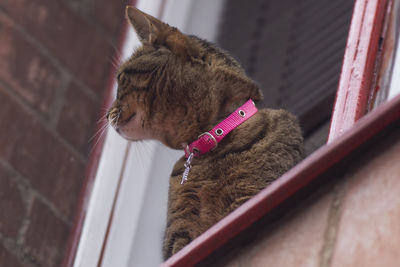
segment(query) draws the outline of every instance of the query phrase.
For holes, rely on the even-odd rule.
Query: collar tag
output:
[[[184,165],[185,169],[183,173],[182,180],[181,179],[181,184],[183,184],[188,180],[188,176],[189,172],[192,167],[191,163],[193,159],[194,155],[194,154],[195,153],[191,152]]]

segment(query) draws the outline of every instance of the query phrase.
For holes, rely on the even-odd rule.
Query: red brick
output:
[[[19,230],[22,223],[25,212],[25,204],[22,198],[19,190],[16,183],[9,178],[12,175],[0,166],[0,228],[0,232],[6,236],[12,238],[16,238]]]
[[[9,4],[0,1],[0,6],[30,34],[32,35],[51,51],[53,55],[70,68],[73,73],[87,84],[95,91],[101,94],[103,93],[111,65],[111,60],[114,53],[114,49],[101,34],[87,24],[79,15],[75,13],[64,3],[60,1],[46,0],[15,0]]]
[[[94,128],[98,120],[99,108],[99,103],[94,101],[81,91],[74,83],[67,91],[64,101],[64,106],[58,123],[57,128],[61,135],[78,149],[85,155],[88,155],[89,140],[90,140],[94,133]]]
[[[1,38],[0,57],[0,79],[8,84],[23,98],[34,107],[40,111],[47,114],[51,111],[52,103],[54,103],[55,93],[61,82],[61,73],[35,48],[24,39],[15,29],[13,23],[5,15],[0,14],[0,34]]]
[[[69,227],[62,221],[55,216],[48,207],[39,201],[35,200],[34,204],[29,217],[30,221],[26,234],[24,242],[27,251],[36,263],[37,262],[42,266],[52,267],[53,266],[59,266],[62,259],[63,254],[69,231]]]
[[[94,15],[97,20],[108,33],[116,39],[118,38],[122,28],[122,26],[125,21],[125,5],[132,4],[130,0],[113,1],[111,2],[107,0],[97,0],[92,2],[94,6],[93,9]]]
[[[9,160],[15,150],[16,147],[22,138],[29,126],[32,122],[33,118],[24,113],[18,105],[7,95],[2,92],[6,90],[0,87],[0,105],[1,109],[0,116],[0,121],[2,125],[2,129],[0,132],[0,157],[4,159]]]
[[[1,243],[0,245],[0,266],[9,267],[21,267],[23,266],[14,255],[9,252],[6,248],[5,249]]]
[[[339,267],[354,266],[373,267],[377,266],[394,267],[400,266],[400,255],[399,251],[400,245],[400,167],[399,163],[400,153],[400,143],[398,134],[394,142],[385,148],[383,153],[377,155],[378,147],[373,149],[373,155],[369,154],[365,156],[370,160],[364,160],[361,167],[356,170],[348,177],[348,183],[342,206],[343,211],[337,236],[337,241],[332,261],[332,267],[341,266]]]
[[[71,216],[76,202],[83,177],[84,166],[46,131],[40,124],[36,123],[29,130],[29,134],[25,135],[22,141],[17,147],[11,160],[12,165],[23,175],[30,179],[34,187],[38,189],[48,198],[67,216]]]
[[[33,117],[21,108],[14,101],[0,92],[0,105],[2,108],[0,115],[0,119],[3,129],[0,133],[0,157],[6,160],[21,174],[30,180],[33,186],[47,197],[51,201],[67,216],[71,216],[76,203],[84,172],[84,165],[80,162],[48,131]]]

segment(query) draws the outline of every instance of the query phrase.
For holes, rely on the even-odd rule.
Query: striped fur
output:
[[[127,15],[143,45],[134,52],[131,58],[122,64],[117,74],[118,90],[117,96],[107,116],[114,126],[125,138],[132,140],[155,139],[174,149],[182,149],[182,145],[190,143],[200,134],[209,130],[251,97],[257,103],[262,97],[259,88],[245,73],[238,63],[226,52],[209,43],[194,36],[186,36],[174,28],[132,7],[127,7]],[[219,145],[217,149],[193,160],[188,183],[180,184],[185,159],[181,158],[176,164],[171,174],[167,220],[163,250],[164,257],[168,258],[215,223],[267,186],[302,159],[303,155],[303,139],[296,118],[284,110],[263,109],[230,133]]]

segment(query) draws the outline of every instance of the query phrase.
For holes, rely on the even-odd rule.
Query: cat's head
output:
[[[218,122],[250,98],[256,102],[261,99],[261,94],[258,88],[252,80],[248,78],[238,63],[224,51],[205,41],[193,36],[185,35],[175,28],[133,7],[128,6],[126,10],[127,17],[135,30],[142,44],[125,63],[121,65],[117,73],[118,86],[117,97],[107,115],[109,121],[122,136],[130,140],[158,139],[169,147],[179,149],[183,144],[192,142],[201,133],[209,130]]]

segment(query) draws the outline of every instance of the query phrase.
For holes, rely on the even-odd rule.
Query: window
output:
[[[375,85],[376,78],[375,71],[379,64],[379,54],[382,50],[385,30],[388,19],[384,21],[388,3],[387,1],[374,1],[370,2],[362,1],[356,1],[354,9],[353,17],[348,39],[347,48],[344,59],[343,67],[332,118],[329,140],[329,142],[352,127],[357,120],[367,113],[368,109],[368,102],[371,90]]]
[[[304,161],[275,182],[265,190],[220,222],[168,261],[169,266],[188,266],[201,260],[298,190],[340,159],[340,153],[346,153],[360,143],[362,139],[355,140],[348,136],[340,137],[373,106],[378,106],[378,99],[387,99],[376,95],[379,90],[369,90],[383,83],[388,89],[389,98],[397,94],[395,84],[399,82],[395,74],[400,67],[398,48],[399,1],[356,1],[345,53],[344,48],[353,3],[346,1],[316,1],[318,5],[311,0],[293,3],[288,1],[268,1],[256,4],[254,10],[234,7],[241,1],[231,1],[221,14],[223,1],[171,1],[140,1],[137,7],[153,15],[163,13],[163,19],[187,32],[195,33],[201,31],[199,35],[208,39],[217,41],[237,55],[252,76],[269,90],[275,90],[274,99],[267,99],[267,106],[284,106],[299,116],[306,128],[306,137],[310,145],[309,154],[326,141],[331,107],[333,103],[343,52],[345,55],[332,120],[329,139],[333,146],[326,146],[312,154]],[[93,187],[84,222],[80,219],[82,234],[77,229],[76,239],[70,243],[70,258],[65,265],[72,264],[74,257],[74,243],[77,250],[74,266],[109,266],[143,266],[144,259],[148,265],[158,265],[161,259],[160,250],[166,205],[166,196],[169,172],[174,162],[182,153],[166,149],[154,142],[132,145],[118,137],[113,131],[109,131],[104,146]],[[242,20],[255,19],[254,31],[239,31],[240,25],[231,24]],[[206,31],[218,23],[228,29],[219,34]],[[392,36],[395,49],[389,54],[385,47],[389,43],[387,36]],[[129,54],[137,40],[132,39],[132,43],[126,44],[124,54]],[[324,42],[336,44],[328,51],[320,44]],[[251,54],[241,53],[245,45],[250,45]],[[278,40],[268,39],[267,33],[278,34]],[[224,36],[232,25],[236,35]],[[229,22],[229,12],[240,16]],[[243,45],[244,34],[252,40]],[[327,13],[319,12],[323,6],[327,6]],[[202,19],[202,12],[207,15],[207,24]],[[259,70],[274,74],[266,77]],[[264,16],[268,10],[276,16]],[[379,68],[380,76],[375,78],[374,73]],[[314,28],[315,21],[324,22]],[[325,74],[325,78],[318,75],[318,70]],[[304,66],[304,60],[309,60],[310,65]],[[271,47],[269,52],[259,47]],[[279,17],[279,11],[287,15]],[[210,15],[210,10],[215,11],[214,15]],[[315,57],[310,48],[319,56]],[[131,31],[127,36],[135,36]],[[323,110],[315,116],[317,110]],[[303,88],[299,90],[296,83]],[[269,24],[267,19],[274,22]]]

